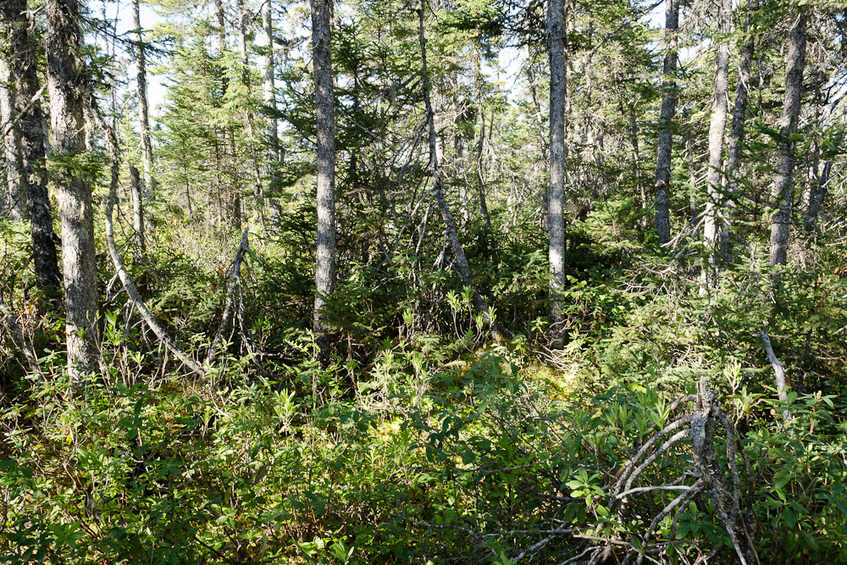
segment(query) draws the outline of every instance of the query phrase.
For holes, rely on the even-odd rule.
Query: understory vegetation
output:
[[[814,563],[847,560],[847,450],[844,391],[844,282],[841,246],[819,244],[804,273],[785,270],[776,291],[769,283],[772,272],[753,243],[735,260],[711,295],[701,295],[696,258],[676,262],[648,242],[609,246],[592,232],[595,215],[571,225],[566,339],[559,346],[546,342],[545,263],[526,242],[503,240],[492,246],[488,272],[478,280],[507,336],[493,343],[456,276],[445,270],[422,276],[408,266],[418,258],[399,254],[375,267],[352,263],[330,305],[336,342],[331,366],[320,367],[309,325],[308,248],[289,245],[294,232],[254,235],[237,290],[238,307],[205,377],[181,371],[144,325],[104,265],[101,270],[103,374],[75,390],[63,369],[61,321],[35,315],[37,298],[25,270],[27,237],[6,223],[3,272],[22,274],[3,281],[4,302],[31,316],[18,317],[25,339],[45,352],[34,373],[6,340],[0,483],[3,492],[2,557],[3,563],[571,563],[607,547],[606,559],[682,563],[716,552],[710,562],[733,562],[733,541],[704,494],[668,512],[678,486],[692,483],[692,445],[686,438],[660,452],[628,488],[636,490],[622,506],[611,487],[647,440],[689,409],[685,402],[671,411],[673,400],[693,393],[698,379],[709,376],[738,435],[733,464],[739,467],[742,512],[748,515],[760,562]],[[204,359],[219,322],[235,238],[202,238],[177,224],[160,227],[146,261],[130,267],[149,304],[196,359]],[[794,387],[786,402],[779,402],[760,334],[765,327]],[[725,433],[715,436],[722,471],[730,476]]]

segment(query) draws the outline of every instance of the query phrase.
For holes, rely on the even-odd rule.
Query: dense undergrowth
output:
[[[279,234],[253,238],[238,290],[238,309],[204,378],[186,372],[155,342],[103,264],[101,338],[105,370],[79,391],[65,377],[61,319],[37,313],[33,282],[26,277],[26,231],[4,223],[3,267],[8,274],[0,289],[27,341],[39,352],[40,375],[30,370],[6,333],[1,344],[5,365],[0,413],[0,563],[576,563],[596,546],[608,547],[607,562],[635,562],[641,552],[652,562],[691,563],[713,551],[710,563],[734,561],[733,543],[705,496],[662,515],[676,495],[668,483],[692,467],[690,440],[675,444],[646,468],[634,487],[667,486],[631,496],[625,506],[616,505],[609,487],[646,441],[688,408],[669,409],[674,399],[692,393],[699,378],[710,376],[741,439],[734,460],[741,471],[741,500],[761,562],[819,563],[847,561],[847,435],[844,369],[845,278],[837,246],[820,245],[774,287],[763,251],[751,245],[726,268],[710,292],[700,292],[703,261],[697,255],[652,248],[649,241],[621,245],[591,234],[595,215],[570,227],[565,341],[553,347],[545,319],[546,261],[527,235],[477,250],[487,258],[477,273],[479,289],[490,300],[507,338],[492,344],[467,292],[448,269],[421,269],[421,257],[397,252],[383,261],[347,260],[330,311],[336,339],[332,366],[317,364],[314,339],[307,331],[312,298],[310,250]],[[146,261],[130,266],[145,298],[187,352],[202,361],[220,320],[228,268],[236,241],[171,226],[151,247]],[[770,368],[758,335],[766,328],[794,386],[787,403],[777,402]],[[726,435],[716,436],[726,469]]]

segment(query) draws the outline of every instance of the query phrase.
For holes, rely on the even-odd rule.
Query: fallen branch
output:
[[[130,275],[125,268],[115,242],[112,217],[118,181],[119,161],[119,152],[117,140],[114,130],[107,124],[92,101],[93,112],[104,132],[109,149],[111,162],[111,179],[109,193],[105,203],[106,237],[111,258],[114,266],[130,300],[138,311],[140,315],[161,342],[186,366],[199,376],[205,376],[205,371],[194,360],[180,350],[176,343],[151,313],[138,292]]]
[[[779,361],[775,354],[768,335],[767,330],[762,330],[759,335],[761,339],[769,361],[774,371],[779,401],[786,402],[788,397],[787,392],[787,388],[791,384],[786,378],[783,363]],[[783,419],[787,424],[793,420],[791,412],[787,408],[783,412]]]
[[[245,255],[249,249],[249,242],[248,238],[249,226],[244,231],[242,237],[237,253],[229,272],[229,282],[227,288],[225,304],[220,325],[215,334],[204,361],[205,366],[209,364],[215,359],[215,349],[232,317],[235,302],[234,297],[240,275],[240,266],[243,261]]]
[[[43,375],[37,363],[36,356],[25,340],[23,334],[11,309],[0,295],[0,312],[2,312],[7,326],[15,342],[24,355],[31,370],[43,380]]]

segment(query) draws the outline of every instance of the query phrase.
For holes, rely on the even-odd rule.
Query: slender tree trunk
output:
[[[264,102],[272,114],[268,119],[267,131],[268,153],[267,157],[269,164],[281,161],[281,155],[279,150],[278,121],[274,114],[277,110],[275,92],[275,66],[274,51],[272,5],[271,0],[265,0],[261,8],[263,29],[265,34],[268,52],[265,58],[264,79]]]
[[[656,180],[655,221],[659,242],[663,244],[670,241],[670,221],[669,198],[670,176],[672,149],[672,121],[674,116],[677,96],[674,76],[677,64],[677,40],[676,33],[678,28],[679,12],[679,0],[666,0],[666,18],[665,33],[666,53],[663,66],[663,96],[661,108],[657,154]]]
[[[335,284],[335,250],[336,236],[335,213],[335,123],[331,38],[332,0],[311,0],[313,58],[317,122],[317,218],[316,289],[313,328],[319,339],[325,341],[321,345],[321,357],[323,362],[328,361],[328,346],[325,340],[327,329],[324,308],[327,298],[333,293]]]
[[[144,217],[140,174],[137,168],[132,164],[130,164],[130,192],[133,209],[133,222],[135,245],[135,249],[134,258],[136,262],[143,261],[146,251],[146,244],[144,234]]]
[[[789,226],[791,218],[791,199],[793,179],[794,159],[793,153],[794,145],[790,138],[796,130],[800,112],[806,44],[806,14],[799,14],[793,24],[790,33],[783,114],[779,122],[780,135],[779,154],[772,192],[772,199],[778,209],[772,218],[769,261],[771,265],[786,264],[789,236]]]
[[[816,182],[811,183],[804,221],[804,227],[807,231],[812,232],[816,229],[819,213],[827,193],[831,170],[833,162],[829,160],[824,163],[821,169],[819,163],[815,164],[816,177]]]
[[[472,283],[470,267],[459,238],[454,218],[447,203],[444,193],[442,177],[438,159],[437,134],[435,127],[435,118],[430,96],[430,83],[428,75],[426,41],[424,26],[424,15],[426,11],[426,0],[421,0],[419,11],[419,36],[421,51],[423,86],[423,94],[427,115],[429,143],[430,171],[433,182],[433,188],[445,225],[447,238],[450,244],[463,285],[472,288],[474,306],[482,314],[484,321],[488,324],[491,337],[495,340],[500,340],[499,330],[487,304]]]
[[[62,275],[59,270],[53,219],[47,188],[45,161],[47,151],[46,122],[39,99],[43,90],[39,85],[37,73],[37,49],[30,33],[30,22],[25,0],[7,0],[1,4],[3,16],[11,23],[8,39],[11,57],[10,68],[16,85],[18,126],[21,134],[23,177],[28,195],[34,268],[40,288],[57,309],[60,305]]]
[[[548,53],[550,68],[550,105],[549,110],[550,144],[550,180],[548,212],[549,255],[550,271],[549,294],[551,324],[560,324],[564,318],[564,308],[561,293],[565,285],[565,261],[564,206],[565,166],[566,153],[565,142],[565,109],[567,90],[565,42],[565,11],[564,0],[549,0],[546,27]]]
[[[16,221],[20,221],[27,216],[27,200],[24,180],[21,133],[16,122],[15,102],[17,97],[15,85],[8,62],[9,55],[5,52],[0,55],[0,120],[4,133],[3,141],[5,153],[6,175],[6,189],[0,199],[0,214],[5,215]]]
[[[752,17],[758,7],[758,0],[748,0],[748,10],[744,30],[748,34],[748,39],[742,47],[739,59],[739,71],[733,109],[731,131],[728,150],[727,169],[731,191],[736,191],[734,177],[740,168],[741,160],[741,147],[743,143],[751,75],[751,67],[755,45],[753,35],[750,29]],[[729,206],[734,206],[734,202],[727,202]]]
[[[92,186],[79,165],[79,161],[85,158],[85,80],[86,74],[82,38],[79,26],[80,17],[78,0],[48,0],[46,4],[47,33],[46,38],[47,72],[56,165],[57,191],[62,228],[62,250],[66,308],[66,326],[68,365],[72,379],[79,385],[83,376],[92,374],[98,370],[99,358],[96,321],[98,301],[92,205]]]
[[[712,286],[717,266],[717,258],[722,230],[720,217],[723,203],[723,144],[727,118],[728,100],[729,48],[727,36],[730,32],[731,0],[722,0],[718,17],[718,33],[722,39],[716,43],[715,66],[715,80],[708,143],[707,198],[705,210],[704,236],[706,248],[709,254],[710,273],[705,273],[705,286]]]
[[[153,175],[153,155],[149,122],[149,111],[147,93],[146,60],[140,16],[139,0],[132,0],[133,22],[136,33],[135,55],[137,70],[137,91],[139,111],[139,126],[142,156],[142,164],[144,179],[144,189],[143,193],[146,199],[150,199],[155,191],[155,181]],[[143,231],[139,237],[142,242],[145,236]]]
[[[261,175],[261,168],[255,143],[254,116],[251,106],[252,100],[252,88],[249,75],[248,42],[248,13],[243,0],[236,0],[238,12],[239,32],[239,47],[241,58],[241,79],[247,93],[247,98],[244,102],[244,124],[247,134],[251,157],[254,181],[254,197],[258,204],[261,217],[264,217],[264,190]]]

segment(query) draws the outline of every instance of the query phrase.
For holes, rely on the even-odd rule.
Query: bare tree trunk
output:
[[[451,246],[462,283],[473,290],[473,299],[476,309],[482,314],[484,321],[489,325],[489,332],[492,338],[499,341],[500,337],[499,329],[485,301],[473,285],[469,264],[458,236],[455,221],[447,203],[444,193],[442,177],[438,159],[437,134],[435,127],[435,118],[430,96],[430,84],[427,65],[426,50],[426,40],[424,28],[424,15],[426,11],[426,0],[421,0],[419,12],[419,36],[421,51],[423,86],[423,93],[427,116],[429,143],[430,171],[433,181],[433,188],[445,225],[447,238]]]
[[[268,52],[265,58],[264,81],[264,102],[272,114],[276,112],[275,83],[275,67],[273,31],[272,5],[271,0],[265,0],[261,8],[263,28],[266,39]],[[280,162],[281,158],[278,133],[278,122],[276,116],[272,115],[268,118],[267,133],[267,139],[269,148],[267,158],[269,163]]]
[[[152,162],[153,156],[149,122],[149,110],[147,96],[146,58],[144,49],[142,27],[141,28],[139,0],[132,0],[133,24],[136,31],[136,38],[135,51],[137,71],[137,91],[139,111],[139,127],[142,155],[142,164],[144,176],[144,197],[150,199],[155,191],[155,181],[153,175],[153,167]],[[144,250],[144,232],[137,236],[141,241],[140,249]]]
[[[561,323],[564,317],[564,307],[561,296],[565,283],[564,195],[566,150],[565,145],[565,108],[567,92],[565,41],[565,11],[564,0],[549,0],[546,27],[548,53],[550,68],[550,105],[549,109],[550,147],[550,180],[548,212],[549,257],[550,269],[549,297],[550,309],[549,313],[551,325]]]
[[[741,161],[741,145],[743,141],[751,74],[750,70],[755,46],[754,37],[750,29],[752,16],[758,8],[758,0],[748,0],[748,10],[745,23],[744,32],[749,35],[749,39],[742,47],[739,60],[739,72],[733,109],[732,121],[728,152],[727,171],[729,178],[730,188],[734,193],[737,189],[733,177],[737,174]],[[734,208],[734,202],[730,201],[727,205]]]
[[[252,99],[252,88],[250,83],[248,51],[248,13],[243,0],[236,0],[238,12],[239,34],[239,47],[241,58],[241,67],[240,72],[242,83],[247,93],[247,98],[244,102],[244,124],[247,134],[251,157],[254,180],[254,197],[258,204],[261,216],[263,217],[264,193],[258,154],[255,146],[254,115],[251,107]]]
[[[316,289],[313,328],[319,339],[325,340],[321,345],[322,362],[328,361],[328,345],[325,341],[327,329],[324,308],[327,298],[333,293],[335,284],[335,258],[336,236],[335,213],[335,121],[331,41],[332,0],[311,0],[313,57],[317,121],[317,214]]]
[[[797,17],[791,28],[790,34],[783,113],[778,125],[780,130],[779,156],[772,191],[772,200],[778,209],[772,218],[769,261],[771,265],[786,264],[789,236],[789,226],[791,218],[791,200],[794,163],[792,135],[796,130],[800,112],[806,44],[806,15],[801,13]]]
[[[9,29],[10,69],[14,78],[17,92],[17,117],[21,134],[23,175],[28,197],[34,267],[39,287],[51,301],[54,307],[58,309],[60,302],[62,276],[59,270],[53,219],[48,193],[45,166],[45,158],[47,151],[46,122],[39,99],[45,87],[39,87],[37,72],[37,49],[29,31],[30,23],[25,0],[8,0],[0,4],[3,15],[11,24]]]
[[[824,163],[822,170],[818,162],[815,164],[816,174],[817,177],[815,182],[811,183],[804,222],[804,227],[807,231],[812,232],[816,229],[819,213],[828,190],[828,186],[833,162],[829,160]]]
[[[722,37],[722,41],[716,43],[715,66],[715,79],[713,99],[713,106],[710,123],[708,146],[707,195],[705,211],[704,239],[709,256],[709,268],[705,275],[705,287],[714,285],[714,279],[721,233],[719,217],[723,206],[723,144],[727,118],[728,100],[729,44],[726,38],[731,26],[731,0],[722,0],[718,17],[718,34]]]
[[[47,73],[51,105],[51,118],[54,141],[53,151],[57,159],[56,184],[62,228],[62,250],[66,308],[66,332],[69,373],[76,384],[80,384],[84,376],[96,373],[99,363],[99,355],[96,323],[98,300],[94,238],[91,184],[80,169],[80,160],[85,158],[85,104],[86,90],[84,82],[86,75],[83,46],[79,25],[79,5],[77,0],[48,0],[46,4],[47,33],[46,38]]]
[[[16,122],[15,102],[17,97],[15,86],[8,61],[9,54],[4,51],[0,56],[0,122],[4,127],[3,141],[5,153],[6,175],[6,189],[0,198],[0,215],[5,215],[18,222],[27,216],[27,200],[24,181],[21,133]]]
[[[135,261],[143,261],[146,251],[146,244],[144,234],[144,218],[140,174],[137,168],[132,164],[130,164],[130,194],[133,207],[133,222],[135,245],[135,250],[134,257]]]
[[[677,41],[676,32],[678,28],[679,12],[679,0],[666,0],[666,34],[665,38],[666,50],[663,67],[663,95],[660,118],[657,154],[656,180],[655,221],[659,242],[663,244],[670,241],[670,226],[669,193],[672,150],[672,121],[674,116],[677,96],[674,76],[677,64]]]

